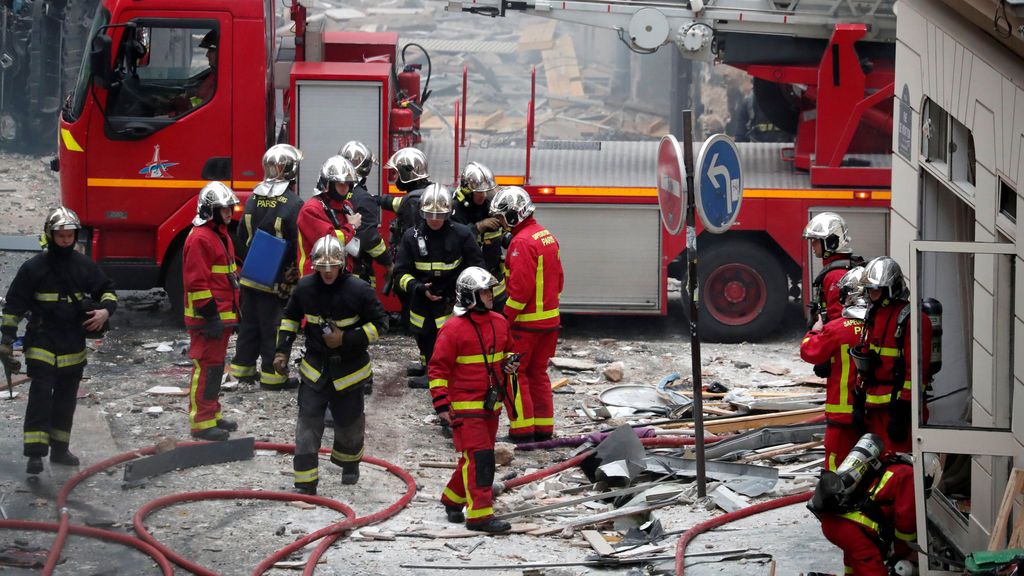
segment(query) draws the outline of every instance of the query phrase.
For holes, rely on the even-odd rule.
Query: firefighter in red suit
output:
[[[838,282],[850,269],[864,262],[858,257],[851,255],[850,239],[845,221],[837,214],[830,212],[823,212],[812,218],[804,229],[803,238],[809,240],[814,256],[822,259],[823,270],[813,280],[810,295],[811,314],[809,320],[812,325],[819,316],[824,315],[823,323],[839,318],[844,306],[840,299]]]
[[[549,439],[553,436],[554,412],[552,390],[547,371],[548,361],[554,354],[560,327],[559,301],[564,281],[558,242],[553,235],[533,218],[534,206],[528,193],[519,186],[503,187],[491,201],[490,214],[498,218],[506,230],[511,230],[513,235],[506,254],[507,282],[507,299],[503,312],[513,329],[514,351],[521,355],[522,368],[518,393],[506,399],[510,417],[509,438],[514,442]]]
[[[808,506],[819,518],[824,536],[843,551],[845,573],[860,576],[887,576],[897,562],[913,562],[915,555],[907,544],[916,540],[916,518],[912,460],[909,455],[888,453],[879,458],[868,458],[856,452],[869,437],[878,442],[877,436],[865,434],[849,457],[854,463],[844,461],[829,483],[828,473],[824,473]],[[833,492],[829,498],[830,487]]]
[[[866,264],[862,284],[870,304],[865,321],[865,332],[861,342],[850,353],[856,363],[863,390],[864,419],[866,430],[882,437],[887,447],[893,452],[910,452],[912,373],[913,357],[911,344],[909,292],[898,264],[890,257],[878,257]],[[932,327],[927,315],[921,313],[922,373],[926,383],[929,378],[928,373]]]
[[[493,305],[493,288],[499,284],[495,277],[480,267],[473,266],[465,269],[456,280],[456,304],[453,316],[440,328],[433,353],[428,365],[429,385],[435,410],[440,418],[449,424],[459,458],[457,466],[441,497],[449,521],[455,523],[465,522],[468,529],[492,533],[506,532],[511,528],[508,522],[494,518],[492,485],[495,471],[494,449],[502,398],[505,394],[507,380],[513,380],[519,363],[510,353],[512,349],[512,336],[507,319],[491,309]]]
[[[310,252],[316,241],[328,234],[335,234],[346,250],[358,252],[359,242],[351,242],[355,236],[355,230],[361,225],[361,215],[355,212],[351,203],[348,199],[352,188],[360,179],[351,163],[342,156],[333,156],[326,161],[322,167],[316,187],[316,194],[304,203],[297,218],[299,233],[298,258],[298,266],[301,277],[313,273],[310,257]]]
[[[830,363],[831,369],[827,379],[825,407],[826,417],[826,428],[824,441],[826,469],[834,472],[863,433],[854,426],[853,417],[854,391],[858,383],[856,370],[849,355],[849,349],[860,342],[867,306],[860,284],[864,269],[857,266],[844,275],[838,284],[842,300],[846,305],[841,316],[823,325],[820,318],[802,341],[799,354],[803,360],[812,364]]]
[[[228,340],[239,319],[239,289],[233,244],[227,229],[233,208],[239,201],[231,189],[223,183],[214,181],[207,184],[199,193],[196,217],[192,220],[193,228],[186,239],[183,251],[183,280],[185,296],[184,317],[190,337],[189,356],[193,363],[189,394],[189,420],[191,436],[207,440],[227,440],[230,432],[237,429],[237,423],[222,417],[218,398],[223,374]]]

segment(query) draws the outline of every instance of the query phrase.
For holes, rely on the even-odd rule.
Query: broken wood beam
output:
[[[824,406],[814,408],[789,411],[770,414],[708,420],[703,423],[705,432],[717,433],[760,428],[775,425],[801,423],[824,411]],[[661,427],[670,429],[679,428],[688,428],[693,426],[693,422],[683,422],[672,424],[666,424]]]

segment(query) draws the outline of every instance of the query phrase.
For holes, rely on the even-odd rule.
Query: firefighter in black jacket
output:
[[[25,416],[23,454],[29,458],[26,473],[36,475],[43,471],[42,457],[49,453],[51,463],[78,466],[79,460],[69,449],[77,392],[86,362],[85,337],[99,337],[118,304],[113,284],[93,261],[74,250],[81,223],[73,210],[61,207],[50,214],[44,225],[45,251],[33,257],[20,267],[8,290],[0,330],[0,359],[6,369],[13,366],[13,347],[20,319],[27,316],[28,320],[24,342],[24,353],[31,384]]]
[[[396,245],[404,235],[406,230],[421,223],[420,206],[422,194],[431,183],[429,177],[427,160],[422,151],[414,148],[402,148],[393,154],[384,168],[396,171],[395,186],[404,196],[382,195],[377,200],[381,207],[396,214],[391,226],[391,242]]]
[[[397,252],[394,275],[400,291],[406,295],[409,308],[409,321],[419,349],[421,365],[426,366],[431,357],[437,332],[452,312],[455,300],[455,282],[462,270],[470,266],[484,267],[484,261],[472,231],[464,225],[450,221],[452,198],[448,190],[439,184],[432,184],[423,192],[420,208],[423,223],[406,231]],[[428,388],[428,377],[424,374],[408,379],[409,388]]]
[[[491,170],[482,164],[475,162],[469,162],[462,172],[460,180],[460,188],[455,192],[453,220],[468,226],[475,235],[486,265],[485,269],[497,279],[498,283],[493,289],[494,303],[492,309],[500,313],[507,298],[502,253],[502,241],[504,233],[499,219],[489,215],[490,202],[497,188],[496,182]]]
[[[291,347],[304,319],[305,354],[300,365],[301,383],[298,396],[299,407],[293,463],[295,491],[306,494],[316,494],[318,482],[318,453],[323,435],[325,409],[330,407],[334,423],[334,438],[330,461],[342,467],[342,484],[355,484],[359,478],[359,463],[363,454],[365,424],[363,383],[373,376],[368,347],[387,327],[386,315],[372,287],[345,270],[345,248],[335,235],[327,235],[316,242],[311,253],[312,264],[316,272],[301,279],[292,294],[281,321],[274,365],[279,372],[286,371]]]
[[[360,180],[351,190],[349,198],[355,211],[362,216],[361,224],[356,231],[356,235],[360,240],[360,254],[355,263],[357,276],[375,287],[376,283],[373,267],[373,261],[389,271],[392,267],[392,257],[379,231],[380,207],[378,200],[366,187],[366,181],[376,160],[369,148],[359,141],[350,141],[340,149],[339,155],[347,159],[353,166]]]
[[[269,148],[263,157],[264,180],[253,191],[246,203],[237,234],[235,245],[243,259],[247,257],[261,258],[265,255],[249,252],[252,242],[258,230],[285,241],[286,247],[273,284],[264,284],[243,274],[241,280],[240,322],[235,355],[230,364],[230,374],[241,382],[253,383],[256,378],[256,356],[262,360],[259,374],[260,388],[266,390],[292,389],[298,386],[298,380],[276,372],[272,366],[276,345],[276,335],[284,305],[298,277],[296,254],[298,229],[297,218],[302,202],[294,190],[294,185],[302,155],[299,150],[287,144],[278,144]]]

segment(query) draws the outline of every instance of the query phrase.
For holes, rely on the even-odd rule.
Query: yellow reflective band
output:
[[[875,345],[870,345],[870,349],[873,351],[878,352],[880,356],[887,357],[898,357],[899,353],[899,349],[897,348],[880,347]]]
[[[446,487],[443,491],[443,495],[447,498],[453,502],[457,504],[463,504],[466,502],[466,498],[464,496],[460,496],[455,493],[450,488]]]
[[[304,317],[307,324],[321,324],[321,317],[317,315],[306,314]]]
[[[379,333],[376,327],[373,323],[366,323],[361,327],[364,332],[367,336],[368,342],[373,342],[379,340]]]
[[[318,468],[314,468],[307,470],[298,470],[294,471],[294,483],[310,483],[318,480]]]
[[[106,301],[110,301],[117,302],[118,300],[116,294],[110,292],[106,292],[101,295],[100,302]]]
[[[58,293],[47,293],[35,292],[34,295],[34,300],[42,302],[58,302],[60,299]]]
[[[860,512],[850,512],[848,513],[840,514],[840,516],[863,526],[877,533],[879,528],[878,524]]]
[[[333,381],[334,388],[338,391],[340,391],[359,383],[373,375],[370,363],[367,364],[355,371],[347,375]]]
[[[836,453],[829,453],[827,463],[827,470],[833,472],[837,469],[836,460]]]
[[[894,530],[895,537],[903,541],[907,541],[907,542],[916,540],[916,532],[904,533],[898,530]]]
[[[415,279],[411,274],[403,274],[399,281],[399,286],[403,291],[408,292],[408,284]]]
[[[29,347],[25,352],[25,356],[27,360],[33,360],[45,363],[51,365],[51,366],[56,365],[56,354],[40,348]]]
[[[904,380],[903,390],[911,390],[912,386],[912,381],[910,380]]]
[[[219,313],[219,318],[223,320],[237,320],[237,314],[232,311],[225,311]]]
[[[890,394],[883,394],[879,395],[875,394],[866,394],[865,399],[865,404],[878,405],[885,405],[889,403],[890,399]]]
[[[58,368],[63,368],[75,366],[86,361],[86,351],[82,350],[81,352],[70,354],[57,356],[57,360],[56,364]]]
[[[308,273],[305,272],[306,266],[307,254],[304,248],[302,237],[302,234],[298,234],[298,256],[299,254],[298,269],[299,273],[304,276]]]
[[[313,367],[305,360],[304,358],[300,364],[300,374],[315,383],[320,379],[321,373]]]
[[[850,368],[849,344],[842,344],[840,348],[841,366],[841,376],[839,384],[839,402],[835,404],[830,404],[826,403],[826,413],[844,414],[848,413],[852,414],[854,408],[847,401],[849,397],[849,378]]]
[[[429,388],[432,389],[440,387],[445,387],[449,384],[447,379],[433,379],[429,381]]]
[[[282,220],[280,217],[276,217],[274,222],[275,236],[279,238],[283,239],[282,226]]]
[[[871,493],[872,498],[880,492],[884,488],[887,483],[893,476],[893,471],[886,471],[880,480],[872,490]]]
[[[533,420],[535,426],[554,426],[554,418],[543,418],[535,417]]]
[[[500,238],[505,233],[501,230],[496,231],[489,231],[483,234],[482,238],[486,241],[488,240],[492,240]]]
[[[215,265],[211,266],[211,272],[217,274],[227,274],[236,271],[236,266],[234,262],[232,262],[226,265]]]
[[[350,239],[346,237],[344,231],[339,229],[335,229],[335,234],[339,241],[343,246],[347,244]]]
[[[460,257],[456,261],[449,263],[450,262],[426,261],[415,261],[414,263],[416,270],[427,271],[449,271],[458,268],[464,260]]]
[[[348,327],[357,324],[361,319],[360,315],[356,315],[356,316],[345,318],[338,320],[333,320],[332,323],[341,328]]]
[[[854,574],[855,572],[853,568],[849,566],[844,566],[844,574]]]
[[[520,418],[510,422],[510,429],[514,430],[534,426],[534,418],[524,418],[520,417]],[[522,413],[517,406],[517,411],[520,415]]]
[[[296,332],[299,330],[300,324],[299,322],[291,319],[283,318],[280,325],[280,330],[290,332]]]
[[[362,448],[357,454],[348,454],[332,449],[331,454],[331,458],[338,461],[347,462],[360,461],[363,455],[364,451]]]
[[[521,303],[511,298],[509,298],[506,302],[505,306],[517,310],[524,310],[526,303]]]
[[[495,298],[505,293],[507,287],[506,282],[504,278],[502,278],[497,285],[493,288],[492,293]]]
[[[386,245],[382,239],[377,245],[366,251],[372,258],[378,257],[386,251]]]
[[[287,375],[279,374],[275,372],[271,373],[260,371],[260,385],[283,385],[287,380]]]
[[[49,435],[46,431],[40,432],[38,431],[34,432],[25,431],[24,434],[24,444],[49,444]]]
[[[241,286],[267,293],[277,293],[276,289],[272,286],[267,285],[256,282],[246,278],[242,278],[239,282]]]
[[[229,367],[229,374],[236,378],[241,378],[252,377],[256,375],[256,369],[255,365],[249,366],[238,365],[232,363]]]
[[[410,318],[410,324],[417,328],[422,328],[424,324],[425,318],[422,316],[411,311],[409,312]]]
[[[451,314],[449,314],[442,317],[435,318],[435,325],[438,330],[440,329],[451,316]]]
[[[539,254],[535,276],[535,309],[538,313],[543,310],[544,275],[544,256]],[[543,230],[540,234],[547,233],[547,230]]]
[[[537,312],[533,313],[523,314],[516,316],[515,322],[525,322],[538,321],[558,317],[560,313],[558,308],[550,310]]]
[[[213,297],[211,290],[202,290],[198,291],[190,292],[187,294],[188,300],[190,304],[196,300],[204,299]]]
[[[481,354],[479,355],[473,355],[457,356],[455,361],[459,364],[476,364],[485,363],[485,357]],[[505,358],[506,353],[503,351],[487,355],[486,361],[491,363],[496,362]]]
[[[5,327],[16,327],[20,321],[20,316],[12,314],[3,314],[3,320],[2,325]]]
[[[70,131],[65,128],[61,128],[60,133],[61,139],[67,150],[74,152],[84,152],[84,150],[76,140]]]
[[[493,507],[488,507],[480,509],[474,509],[468,506],[465,514],[467,519],[474,519],[493,515]]]
[[[469,489],[470,485],[468,472],[469,466],[469,455],[467,451],[461,451],[461,459],[462,465],[460,470],[462,483],[466,493],[467,516],[472,509],[474,505],[472,492]]]
[[[51,428],[49,435],[52,440],[60,442],[68,443],[70,440],[70,432]]]
[[[454,410],[484,410],[484,401],[463,401],[461,402],[452,402],[451,405]]]

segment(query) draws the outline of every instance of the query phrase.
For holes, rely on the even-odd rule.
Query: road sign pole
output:
[[[693,143],[692,110],[683,110],[683,148],[686,179],[687,200],[685,225],[688,268],[689,319],[691,341],[691,359],[693,388],[692,409],[694,424],[697,486],[697,495],[701,498],[706,497],[706,487],[703,414],[700,342],[698,330],[697,258],[695,216],[696,208],[695,204]]]

